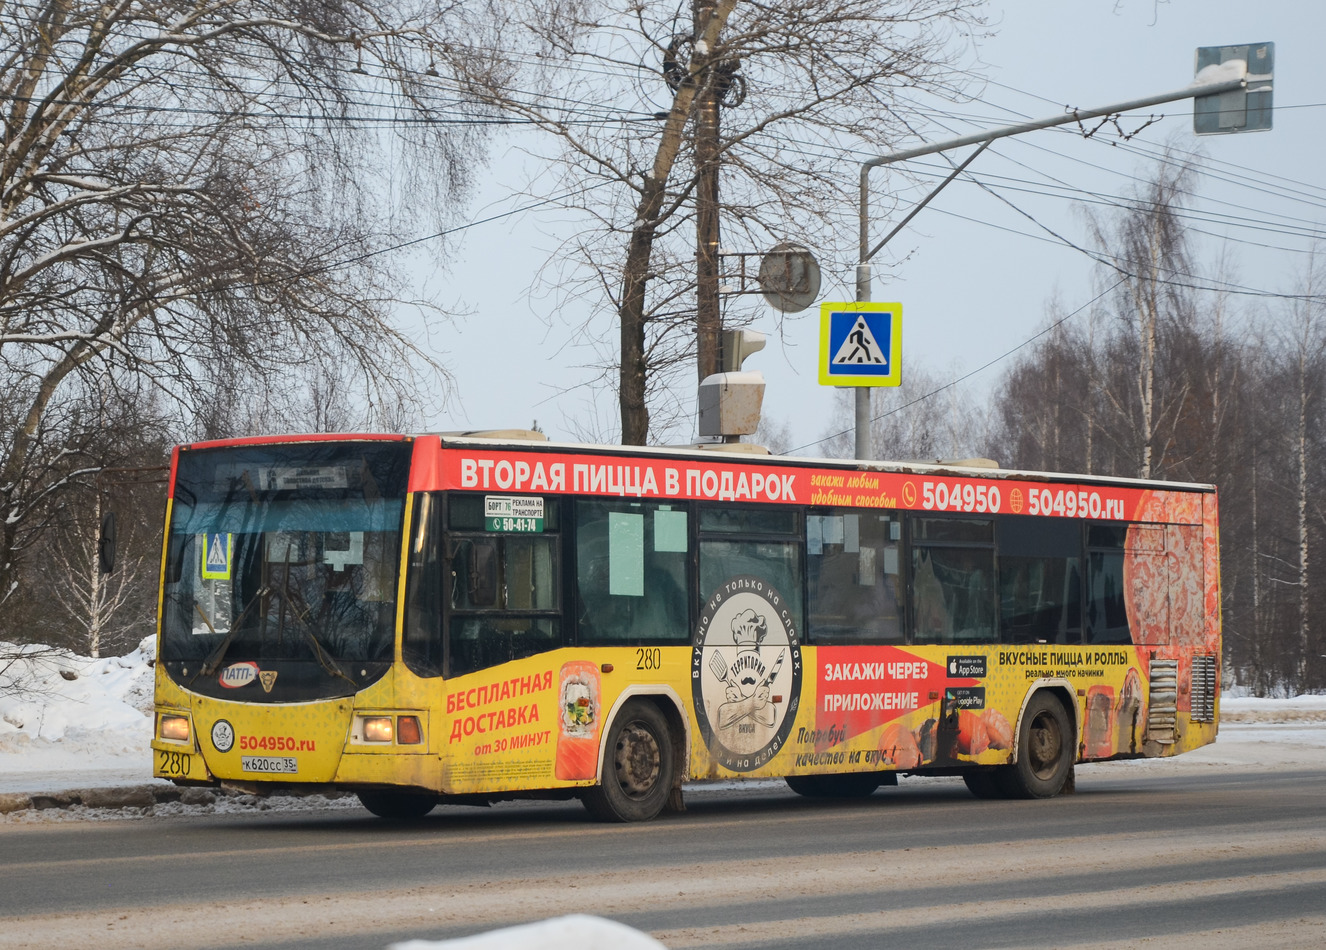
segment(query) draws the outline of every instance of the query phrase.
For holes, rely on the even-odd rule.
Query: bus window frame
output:
[[[790,543],[796,552],[798,563],[793,588],[789,590],[778,589],[785,599],[795,595],[797,611],[793,621],[798,632],[806,630],[807,600],[805,518],[810,506],[803,504],[735,505],[718,502],[702,501],[697,503],[694,521],[694,545],[695,577],[693,602],[697,620],[704,603],[714,592],[704,590],[702,571],[702,548],[705,542],[750,543]],[[771,511],[785,512],[792,517],[789,531],[737,531],[702,527],[702,512],[706,510],[766,512]],[[726,574],[725,580],[738,575]],[[696,624],[692,623],[693,637]],[[772,583],[766,576],[765,582]]]
[[[996,574],[997,582],[996,597],[999,607],[996,623],[997,642],[1005,645],[1048,644],[1068,646],[1078,646],[1086,643],[1086,627],[1085,612],[1087,597],[1088,525],[1098,523],[1086,518],[1077,517],[1051,520],[1069,523],[1075,529],[1076,541],[1076,553],[1072,555],[1048,554],[1027,554],[1006,552],[1001,541],[1004,535],[1001,528],[1014,518],[1034,518],[1038,516],[1025,516],[1002,512],[995,515]],[[1077,639],[1055,640],[1029,640],[1005,638],[1001,592],[1005,558],[1025,558],[1045,560],[1052,558],[1069,558],[1076,557],[1078,574],[1077,618]],[[1072,629],[1066,629],[1065,634],[1072,634]]]
[[[563,496],[535,493],[543,498],[546,508],[557,508],[552,520],[555,527],[539,532],[491,532],[478,528],[451,528],[453,500],[458,497],[471,498],[497,493],[492,491],[451,491],[443,492],[442,538],[442,600],[443,676],[448,679],[480,672],[508,662],[552,651],[570,645],[566,612],[567,581],[566,558],[567,533],[561,508],[566,500]],[[551,622],[554,632],[552,644],[529,653],[457,671],[453,628],[457,618],[472,618],[480,621],[486,617],[496,621],[516,622],[522,620]],[[506,596],[499,593],[505,588],[507,564],[506,546],[502,540],[507,537],[525,538],[531,535],[552,536],[552,569],[555,575],[550,586],[557,603],[549,608],[510,608],[506,606]],[[491,539],[496,541],[498,569],[501,575],[498,581],[499,603],[491,606],[457,608],[454,604],[454,588],[457,578],[451,567],[454,541],[468,539]]]
[[[862,519],[872,515],[889,515],[890,521],[899,525],[899,538],[885,538],[893,544],[897,553],[900,591],[894,596],[898,603],[898,637],[890,638],[876,635],[854,636],[843,633],[830,633],[818,637],[812,620],[810,582],[811,556],[807,537],[803,551],[803,612],[805,616],[804,639],[807,645],[834,646],[905,646],[909,641],[908,606],[910,601],[905,539],[906,511],[901,509],[824,505],[804,505],[802,509],[802,538],[809,532],[809,518],[855,515]],[[877,564],[875,569],[882,579],[888,576],[882,564]]]
[[[563,639],[566,645],[581,648],[599,648],[657,646],[691,646],[699,618],[696,590],[698,586],[698,520],[697,505],[691,501],[668,499],[627,498],[584,494],[569,496],[563,513],[563,586],[564,622]],[[684,555],[684,621],[687,634],[683,637],[625,637],[614,639],[587,639],[581,636],[584,619],[580,594],[580,507],[582,503],[605,505],[611,512],[613,504],[638,504],[653,512],[665,508],[686,513],[687,550]]]
[[[909,510],[905,512],[903,533],[906,576],[906,644],[921,646],[973,647],[994,646],[999,645],[999,611],[998,594],[999,560],[997,542],[997,513],[975,516],[969,513],[945,513],[922,510]],[[988,585],[992,635],[982,639],[920,638],[917,622],[916,569],[914,552],[918,547],[971,550],[989,550],[991,558],[991,573]],[[916,527],[920,520],[984,522],[989,524],[989,541],[946,540],[918,541]]]
[[[1140,631],[1133,630],[1127,612],[1126,562],[1128,550],[1128,535],[1131,528],[1138,525],[1151,525],[1153,522],[1084,520],[1083,541],[1082,628],[1083,643],[1088,646],[1141,646],[1139,639]],[[1093,554],[1117,554],[1121,560],[1119,576],[1121,587],[1120,597],[1123,601],[1124,623],[1127,639],[1123,640],[1106,638],[1097,640],[1093,636],[1088,612],[1092,595],[1091,559]],[[1121,530],[1122,534],[1117,546],[1101,543],[1091,544],[1091,527]]]

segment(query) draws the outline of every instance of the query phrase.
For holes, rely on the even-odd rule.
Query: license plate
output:
[[[243,756],[241,760],[243,772],[293,774],[297,772],[297,759],[293,757]]]

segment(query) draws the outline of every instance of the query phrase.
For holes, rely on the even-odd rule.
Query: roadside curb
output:
[[[78,807],[101,810],[147,809],[160,804],[178,804],[188,806],[208,806],[224,799],[257,803],[263,800],[238,789],[201,787],[180,787],[162,784],[143,784],[128,786],[88,788],[59,791],[22,793],[0,793],[0,815],[29,811],[60,810]],[[333,797],[342,797],[338,792]]]
[[[1318,723],[1326,721],[1326,710],[1320,709],[1289,709],[1255,710],[1221,710],[1220,723],[1258,724],[1263,725],[1279,725],[1309,723]]]
[[[0,793],[0,815],[30,810],[65,809],[76,806],[98,809],[146,808],[157,804],[179,802],[183,804],[202,805],[214,803],[219,795],[233,794],[220,789],[200,788],[178,788],[172,785],[144,785],[92,788],[30,793]]]

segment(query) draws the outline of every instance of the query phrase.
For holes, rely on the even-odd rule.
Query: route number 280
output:
[[[656,647],[654,648],[637,648],[637,670],[657,670],[661,669],[661,649]]]
[[[158,774],[186,777],[190,774],[192,757],[185,753],[166,751],[159,751]]]

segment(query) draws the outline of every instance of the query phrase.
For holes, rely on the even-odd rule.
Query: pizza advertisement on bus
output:
[[[786,602],[776,589],[762,578],[746,575],[730,578],[713,591],[701,613],[692,655],[692,686],[696,715],[711,754],[720,765],[735,772],[749,772],[765,765],[784,747],[801,702],[802,659],[797,630]]]
[[[863,797],[903,775],[958,776],[978,798],[1052,797],[1069,787],[1074,763],[1176,755],[1215,741],[1219,723],[1221,634],[1217,503],[1214,486],[940,464],[794,459],[713,449],[559,445],[512,433],[263,437],[178,447],[168,488],[153,743],[158,777],[191,783],[348,790],[381,817],[422,817],[437,803],[482,804],[513,798],[580,798],[595,818],[637,822],[680,807],[687,782],[781,778],[800,796]]]

